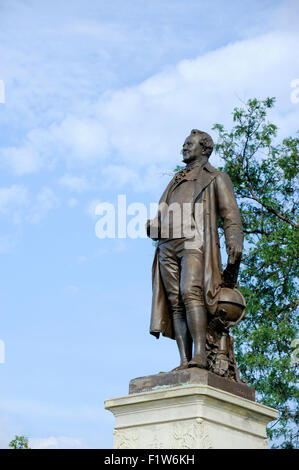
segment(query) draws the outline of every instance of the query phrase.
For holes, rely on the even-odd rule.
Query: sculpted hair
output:
[[[208,157],[210,156],[212,152],[214,147],[214,143],[210,135],[205,132],[201,131],[197,129],[193,129],[191,132],[191,135],[199,135],[200,137],[200,142],[203,148],[203,155],[207,156]]]

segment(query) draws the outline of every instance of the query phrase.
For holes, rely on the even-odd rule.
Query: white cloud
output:
[[[11,169],[16,175],[20,176],[32,173],[35,173],[45,168],[52,169],[56,161],[56,154],[52,151],[54,135],[52,135],[55,128],[53,125],[48,128],[38,128],[30,130],[23,142],[19,147],[13,146],[0,148],[0,154],[2,165]]]
[[[67,174],[60,178],[59,183],[61,186],[72,192],[75,192],[80,193],[89,190],[91,187],[90,183],[87,181],[86,177],[79,176]]]
[[[120,159],[130,166],[139,167],[151,164],[164,164],[178,161],[180,148],[185,135],[194,127],[209,131],[214,122],[228,122],[233,106],[241,104],[238,98],[245,99],[252,97],[278,96],[278,115],[280,111],[285,115],[293,111],[289,96],[289,77],[295,76],[298,71],[299,59],[295,53],[299,36],[276,32],[255,38],[237,42],[208,53],[193,60],[184,60],[171,69],[155,75],[137,86],[115,92],[98,103],[97,108],[99,120],[107,130],[111,144],[110,149],[116,151]],[[294,117],[290,131],[298,124]]]
[[[138,176],[139,176],[137,171],[124,165],[107,165],[101,170],[102,180],[101,189],[112,187],[116,184],[119,189],[124,188],[122,187],[127,187],[128,183],[137,184],[138,180]]]
[[[62,436],[56,437],[52,436],[45,438],[30,438],[29,443],[29,447],[33,449],[76,449],[87,448],[87,447],[83,440],[79,438],[74,438]]]
[[[23,416],[37,416],[43,419],[58,420],[56,419],[66,420],[69,422],[74,422],[80,420],[92,422],[100,422],[107,419],[107,413],[103,408],[99,406],[79,405],[69,406],[65,403],[41,402],[33,400],[14,397],[5,397],[3,395],[0,404],[0,414],[3,410],[8,414]]]
[[[107,127],[111,145],[111,152],[116,151],[120,163],[107,165],[102,168],[103,182],[104,188],[112,187],[120,189],[131,186],[137,191],[152,190],[160,185],[162,172],[169,172],[181,159],[179,152],[184,138],[191,129],[196,127],[209,131],[216,121],[230,125],[230,118],[233,107],[242,105],[240,98],[244,101],[251,97],[265,98],[267,96],[278,96],[277,108],[272,112],[272,118],[279,126],[282,136],[295,132],[298,124],[298,108],[291,104],[289,78],[298,72],[299,58],[295,54],[298,35],[276,32],[269,34],[233,43],[203,55],[193,60],[184,60],[173,67],[151,77],[139,85],[114,92],[99,101],[96,107],[100,121]],[[220,163],[213,155],[210,161],[216,166]]]
[[[31,208],[28,216],[28,220],[33,223],[37,223],[41,221],[45,217],[47,216],[48,212],[58,207],[59,203],[59,199],[51,189],[47,187],[43,187],[37,195],[35,200]]]
[[[149,165],[142,168],[132,168],[123,164],[124,165],[108,165],[103,167],[101,171],[101,178],[102,184],[98,186],[100,190],[114,188],[120,191],[130,188],[137,192],[159,192],[163,186],[167,181],[166,177],[169,179],[173,175],[172,171],[175,165],[173,163],[171,170],[166,170],[156,165]]]
[[[53,190],[45,186],[38,191],[36,195],[30,196],[26,187],[22,185],[11,185],[13,186],[0,188],[0,214],[9,218],[15,223],[19,223],[26,220],[32,223],[37,223],[47,216],[48,212],[58,207],[60,202]],[[12,250],[16,243],[16,237],[9,235],[3,236],[0,239],[0,252],[7,252]]]
[[[67,117],[58,124],[55,123],[46,128],[36,128],[30,131],[25,138],[22,144],[18,147],[13,146],[0,149],[0,156],[3,164],[17,175],[23,175],[36,172],[43,169],[52,170],[59,160],[64,160],[68,166],[88,167],[100,159],[106,154],[108,147],[107,136],[107,132],[98,120],[83,116],[71,116]]]
[[[9,448],[8,444],[14,437],[20,433],[20,428],[10,417],[9,418],[5,412],[5,414],[0,412],[0,449],[7,449]]]
[[[90,201],[89,201],[86,207],[86,211],[87,215],[96,220],[97,216],[95,212],[97,205],[101,203],[102,202],[98,199],[94,199]]]
[[[69,116],[58,126],[52,126],[50,131],[54,141],[63,146],[67,162],[71,163],[75,162],[87,165],[96,160],[107,151],[108,147],[107,134],[106,130],[99,121],[88,117],[79,117]]]
[[[79,21],[65,27],[64,32],[66,33],[79,35],[86,36],[90,36],[94,40],[107,41],[108,43],[115,42],[119,43],[125,39],[123,32],[121,32],[118,24],[108,23],[106,24],[93,21]]]
[[[27,189],[23,186],[17,185],[13,185],[9,187],[4,187],[0,188],[0,213],[5,214],[10,213],[15,210],[22,208],[28,204],[28,194]]]
[[[164,169],[172,170],[181,160],[179,153],[183,140],[192,128],[196,127],[209,132],[215,121],[230,125],[230,118],[233,107],[241,105],[240,99],[245,100],[251,97],[277,96],[278,101],[276,110],[272,112],[272,119],[278,121],[283,133],[293,133],[297,127],[297,110],[290,100],[290,81],[298,75],[299,58],[297,52],[298,34],[278,31],[233,43],[202,55],[193,60],[183,60],[137,85],[105,93],[95,104],[85,105],[79,111],[48,127],[31,131],[20,148],[11,148],[3,151],[16,155],[11,161],[11,168],[18,173],[33,171],[43,167],[52,167],[58,159],[63,160],[67,167],[93,168],[98,167],[102,177],[99,188],[103,189],[108,187],[118,190],[130,185],[137,191],[156,190],[160,183],[156,176]],[[61,184],[78,191],[82,191],[86,183],[81,176],[67,175],[61,178]],[[217,161],[212,157],[212,164],[217,165]],[[42,161],[33,159],[37,154]]]
[[[1,150],[1,155],[5,164],[11,168],[16,175],[22,175],[36,172],[40,170],[42,166],[42,162],[37,149],[32,145],[25,143],[23,146],[18,148],[14,147],[8,147]]]
[[[11,219],[14,224],[19,224],[24,219],[24,215],[28,209],[29,204],[30,202],[28,193],[27,188],[22,185],[13,185],[9,187],[4,187],[0,188],[0,214]],[[12,250],[15,244],[15,241],[13,241],[12,237],[7,235],[1,238],[1,252],[8,252]]]

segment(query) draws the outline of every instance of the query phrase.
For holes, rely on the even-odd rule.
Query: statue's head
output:
[[[183,157],[183,161],[188,164],[195,160],[199,160],[203,157],[209,158],[213,150],[214,143],[210,135],[205,132],[195,129],[193,129],[190,134],[186,139],[183,145],[182,151]]]

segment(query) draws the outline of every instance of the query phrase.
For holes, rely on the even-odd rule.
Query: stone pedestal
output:
[[[246,449],[267,448],[266,425],[273,420],[277,418],[278,412],[271,408],[254,402],[254,391],[244,384],[235,383],[204,370],[194,368],[182,371],[166,373],[135,379],[130,382],[130,393],[126,396],[105,400],[105,407],[115,415],[116,419],[114,434],[114,448],[119,449],[201,449],[218,448],[235,449],[242,448]]]

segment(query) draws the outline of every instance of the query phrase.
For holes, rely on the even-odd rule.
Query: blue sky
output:
[[[179,363],[175,342],[163,338],[158,341],[148,334],[151,296],[151,266],[154,250],[149,239],[98,239],[95,234],[94,208],[98,202],[117,203],[117,194],[125,194],[128,202],[141,202],[147,205],[156,201],[170,178],[169,174],[180,161],[181,145],[189,131],[195,127],[209,132],[216,121],[230,126],[232,109],[251,97],[277,96],[277,104],[270,117],[278,125],[280,139],[297,131],[299,104],[291,101],[291,81],[299,77],[298,38],[298,1],[269,1],[139,0],[75,0],[71,2],[26,0],[0,0],[0,78],[5,84],[5,102],[0,104],[0,206],[1,306],[0,339],[5,343],[5,363],[0,364],[0,447],[5,447],[15,434],[30,436],[32,447],[113,447],[113,415],[104,410],[103,399],[127,394],[129,379],[171,369]],[[216,165],[220,162],[212,155],[211,163]]]

